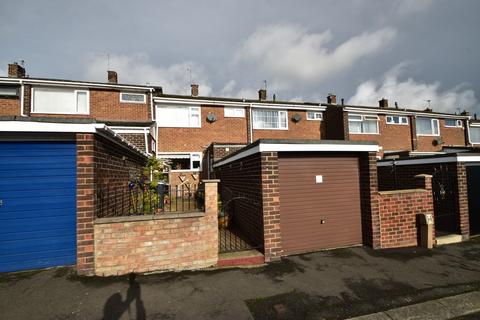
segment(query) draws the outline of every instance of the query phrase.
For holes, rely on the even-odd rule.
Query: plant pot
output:
[[[226,214],[225,216],[219,217],[218,220],[219,228],[225,229],[228,228],[229,224],[229,218]]]

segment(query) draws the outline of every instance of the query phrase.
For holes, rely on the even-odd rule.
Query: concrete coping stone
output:
[[[410,193],[423,192],[427,192],[427,190],[425,189],[405,189],[401,190],[397,190],[383,191],[379,191],[378,194],[383,195],[397,194]]]
[[[181,213],[168,213],[147,215],[129,216],[114,217],[110,217],[98,218],[94,220],[94,224],[104,224],[115,223],[127,222],[146,221],[155,220],[178,219],[183,219],[204,217],[206,212],[183,212]]]
[[[202,180],[203,183],[220,183],[220,179],[208,179],[206,180]]]

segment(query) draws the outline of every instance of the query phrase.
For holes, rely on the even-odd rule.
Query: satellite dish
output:
[[[208,122],[210,122],[211,123],[216,121],[217,119],[216,115],[212,113],[209,113],[206,118]]]
[[[300,114],[296,113],[292,118],[293,121],[295,122],[299,122],[302,118]]]

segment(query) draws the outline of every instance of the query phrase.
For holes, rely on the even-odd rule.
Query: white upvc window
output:
[[[18,87],[14,86],[0,86],[0,96],[5,97],[16,97],[19,95],[19,91]]]
[[[166,160],[166,162],[171,168],[171,172],[192,171],[201,171],[202,156],[202,152],[189,152],[187,153],[177,153],[159,154],[158,158]]]
[[[408,118],[405,116],[401,116],[387,115],[386,118],[386,122],[387,124],[398,125],[408,125]]]
[[[59,114],[70,114],[89,115],[89,90],[78,90],[67,88],[45,88],[32,88],[32,113]]]
[[[379,134],[379,128],[378,124],[379,118],[377,115],[369,115],[349,114],[348,118],[349,126],[349,133],[356,134]]]
[[[422,136],[440,136],[439,121],[438,119],[422,117],[417,117],[416,122],[416,131],[417,135]]]
[[[253,109],[253,129],[262,129],[283,130],[288,130],[288,115],[287,111],[283,110],[256,109]]]
[[[323,116],[322,112],[311,111],[307,111],[307,120],[316,120],[321,121],[323,118]]]
[[[157,109],[157,122],[159,127],[170,127],[201,128],[201,107],[183,106],[158,106]]]
[[[480,144],[480,127],[470,127],[469,130],[470,138],[470,142],[476,144]]]
[[[445,119],[445,127],[459,128],[463,128],[463,124],[462,120],[450,119]]]
[[[244,108],[230,107],[224,107],[224,117],[229,117],[244,118],[245,116],[245,110]]]
[[[146,102],[146,94],[141,93],[121,92],[120,93],[120,102],[123,103],[132,103],[145,104]]]

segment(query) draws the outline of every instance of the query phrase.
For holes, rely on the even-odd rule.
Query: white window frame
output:
[[[121,103],[126,103],[141,104],[145,104],[146,102],[146,94],[142,93],[128,92],[120,92],[119,98]],[[136,101],[124,100],[123,98],[123,94],[140,95],[144,96],[143,97],[143,101]]]
[[[227,118],[245,118],[245,108],[237,107],[224,107],[224,117]],[[227,111],[233,112],[231,114],[227,114],[229,113]]]
[[[34,114],[54,114],[75,115],[89,115],[90,113],[90,97],[89,90],[83,89],[76,89],[72,91],[73,93],[72,97],[74,105],[76,106],[78,111],[77,100],[77,96],[79,92],[86,93],[87,106],[86,111],[87,112],[59,112],[39,111],[35,110],[35,90],[38,89],[46,89],[42,87],[37,87],[39,88],[32,88],[31,91],[31,113]],[[46,88],[49,89],[54,90],[57,88]]]
[[[409,125],[409,122],[408,117],[404,116],[388,115],[386,115],[386,124],[393,125]],[[392,119],[396,117],[399,118],[399,123],[395,123]],[[406,121],[405,123],[402,121],[403,119]],[[389,118],[391,119],[389,122]]]
[[[448,128],[463,128],[463,121],[458,119],[444,119],[445,127]],[[448,125],[447,125],[446,121],[448,120],[453,120],[455,121],[455,125],[454,126]]]
[[[307,109],[307,117],[306,115],[307,120],[312,121],[322,121],[323,119],[323,114],[322,112],[314,111],[308,111]],[[309,116],[313,114],[313,118]]]
[[[175,152],[173,153],[162,153],[158,154],[158,158],[160,159],[164,159],[168,160],[169,159],[176,159],[168,156],[180,154],[189,156],[190,169],[176,169],[172,168],[169,172],[200,172],[202,169],[202,152]],[[200,160],[200,164],[199,168],[193,168],[193,162],[195,161],[192,156],[198,156]]]
[[[354,114],[348,114],[348,122],[362,122],[366,120],[376,120],[376,131],[375,133],[357,132],[350,132],[350,124],[349,127],[349,134],[368,135],[379,135],[379,119],[378,115],[374,115]],[[354,116],[361,117],[358,119],[352,119],[349,117]],[[363,124],[362,126],[362,132],[363,130]]]
[[[157,127],[160,128],[201,128],[202,126],[202,118],[201,107],[199,106],[174,105],[167,105],[165,106],[157,106],[157,111],[156,115],[157,121]],[[187,126],[182,125],[178,125],[172,122],[169,122],[169,125],[160,125],[158,119],[160,116],[158,110],[163,108],[183,108],[188,109],[188,113],[189,123]],[[191,118],[194,113],[198,113],[198,124],[192,125],[191,120]]]
[[[419,136],[440,136],[440,124],[439,119],[434,118],[422,117],[418,117],[414,120],[416,120],[419,118],[426,119],[430,119],[430,123],[431,129],[432,134],[419,134],[417,130],[418,130],[417,124],[416,127],[416,135]],[[434,129],[433,122],[435,122],[437,123],[438,133],[434,133]]]
[[[288,121],[289,123],[288,115],[288,111],[286,110],[265,109],[253,109],[252,114],[252,118],[253,129],[258,130],[288,130]],[[255,112],[257,112],[258,111],[278,112],[278,121],[279,127],[277,128],[263,128],[257,126],[259,125],[255,123]],[[286,123],[286,127],[282,128],[280,126],[281,122],[280,121],[280,114],[285,114]]]
[[[468,127],[469,133],[468,131],[469,140],[471,144],[480,144],[480,141],[476,141],[472,140],[471,130],[473,129],[477,129],[480,130],[480,126],[476,125],[471,125]]]

